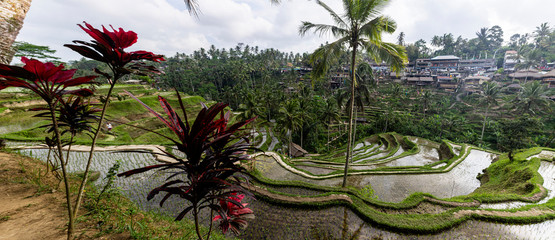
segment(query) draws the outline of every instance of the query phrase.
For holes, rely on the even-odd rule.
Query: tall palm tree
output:
[[[184,0],[185,5],[187,8],[190,14],[198,17],[198,14],[200,11],[198,4],[198,0]],[[269,1],[273,4],[278,4],[282,1],[280,0],[271,0]]]
[[[264,107],[260,101],[257,101],[256,97],[254,93],[248,90],[244,91],[244,96],[243,103],[239,104],[239,108],[237,109],[242,112],[237,116],[240,121],[244,121],[250,119],[255,118],[259,116],[263,116],[265,111]],[[253,123],[251,125],[252,129],[251,130],[251,134],[254,134],[256,130],[257,126],[256,124],[256,120],[253,120]]]
[[[356,138],[356,123],[357,115],[359,111],[364,113],[364,106],[369,103],[371,99],[371,95],[369,85],[373,84],[373,73],[371,67],[367,62],[363,62],[357,66],[355,88],[355,95],[351,96],[348,89],[338,95],[338,102],[339,106],[343,106],[345,99],[347,102],[345,110],[350,111],[351,101],[355,100],[354,101],[354,105],[356,105],[354,112],[354,125],[353,130],[352,145],[354,145]],[[352,155],[353,149],[351,149],[351,162],[352,160]]]
[[[550,27],[546,21],[539,26],[535,28],[537,29],[534,32],[536,44],[536,46],[542,49],[546,47],[546,42],[544,42],[549,36],[549,35],[551,31]]]
[[[370,86],[373,80],[373,73],[370,64],[366,63],[362,63],[357,66],[355,88],[355,92],[354,99],[355,113],[358,111],[364,112],[364,106],[370,102],[371,97]],[[353,96],[350,93],[350,87],[344,87],[337,97],[337,101],[340,107],[345,105],[346,112],[350,111],[351,101],[353,100]]]
[[[425,115],[428,111],[428,110],[430,103],[432,100],[433,95],[431,91],[432,90],[422,90],[421,94],[420,95],[420,100],[422,103],[422,111]]]
[[[483,139],[485,128],[486,125],[488,112],[491,105],[497,105],[498,93],[499,95],[500,90],[499,86],[496,83],[492,82],[486,82],[482,85],[482,89],[481,96],[483,102],[486,103],[486,111],[484,115],[483,125],[482,128],[480,140],[480,147],[483,143]]]
[[[305,35],[308,31],[313,30],[317,33],[323,34],[330,33],[339,40],[324,45],[315,50],[311,57],[310,62],[314,65],[313,72],[313,76],[318,77],[322,77],[327,71],[343,51],[343,47],[349,47],[351,55],[351,96],[355,96],[356,77],[356,59],[359,48],[364,49],[375,61],[380,63],[384,61],[390,64],[391,68],[399,72],[404,66],[407,60],[407,56],[404,47],[391,43],[383,42],[381,36],[383,32],[392,34],[396,28],[396,23],[391,18],[380,15],[382,10],[387,6],[390,0],[343,0],[344,13],[340,15],[335,12],[327,5],[320,1],[316,2],[329,13],[336,25],[322,24],[316,24],[308,22],[303,22],[299,29],[300,36]],[[345,187],[352,144],[353,120],[354,100],[350,104],[349,119],[348,146],[345,164],[345,172],[342,186]]]
[[[300,111],[301,111],[299,103],[297,100],[293,99],[286,102],[279,110],[279,115],[277,121],[280,128],[286,136],[288,141],[288,156],[290,156],[292,144],[292,136],[293,132],[299,130],[301,126],[303,120],[301,117]]]
[[[516,107],[520,112],[522,114],[527,113],[535,116],[539,112],[544,110],[551,111],[550,105],[553,103],[547,98],[548,90],[545,85],[540,83],[540,81],[533,81],[527,83],[522,86],[522,90],[519,94],[515,100]]]
[[[337,121],[338,123],[341,119],[340,112],[339,114],[338,108],[335,102],[331,97],[324,102],[324,106],[320,114],[320,119],[324,121],[327,126],[327,143],[328,149],[329,151],[330,137],[330,130],[332,121]]]
[[[476,32],[476,34],[478,41],[478,48],[481,54],[482,51],[486,51],[487,52],[489,50],[491,42],[490,41],[491,36],[487,27],[483,27],[485,28],[481,28],[480,31]]]

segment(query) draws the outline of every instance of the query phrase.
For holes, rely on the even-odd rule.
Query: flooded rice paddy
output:
[[[248,199],[249,207],[255,211],[256,218],[239,237],[243,239],[337,239],[360,232],[360,239],[451,239],[548,239],[555,234],[555,221],[524,225],[511,225],[478,221],[468,221],[451,229],[435,234],[420,235],[412,234],[401,234],[374,227],[366,223],[348,208],[338,206],[324,209],[304,209],[279,206],[260,200]],[[398,202],[414,192],[427,192],[441,198],[468,194],[480,185],[475,176],[490,164],[495,155],[484,151],[471,150],[467,158],[447,173],[410,175],[405,174],[391,175],[371,175],[349,176],[349,184],[361,187],[371,184],[378,198],[385,201]],[[150,201],[145,201],[148,191],[160,185],[167,178],[167,173],[156,172],[139,174],[127,178],[116,178],[115,185],[123,194],[137,203],[142,209],[175,216],[188,204],[177,197],[171,197],[161,209],[158,205],[160,196]],[[91,169],[101,172],[101,178],[95,183],[103,186],[106,172],[118,159],[122,162],[120,172],[156,163],[154,155],[146,153],[132,153],[100,152],[95,153]],[[255,166],[267,178],[278,180],[294,180],[329,186],[337,186],[341,184],[341,178],[334,178],[323,180],[308,179],[286,170],[271,157],[259,156]],[[549,196],[544,201],[554,197],[555,182],[552,178],[555,174],[555,164],[542,162],[539,172],[546,179],[544,185],[548,190]],[[70,152],[69,171],[82,171],[88,155],[86,152]],[[274,190],[290,194],[309,195],[321,194],[321,191],[275,186]],[[23,149],[20,153],[40,159],[46,160],[48,149]],[[209,218],[207,213],[200,221],[207,222]],[[435,153],[428,153],[430,157]],[[401,158],[397,160],[409,161]],[[503,208],[510,207],[499,205]]]
[[[488,167],[496,156],[495,154],[477,150],[471,150],[466,159],[456,166],[451,171],[444,173],[420,174],[389,174],[348,176],[349,185],[361,188],[371,184],[378,199],[390,202],[400,202],[411,194],[417,192],[429,193],[440,198],[447,198],[461,195],[465,195],[470,193],[480,186],[480,182],[476,177],[484,169]],[[256,164],[257,169],[262,172],[265,177],[275,180],[294,181],[301,181],[324,186],[340,186],[342,182],[342,177],[319,180],[310,179],[291,172],[281,166],[272,157],[260,157]]]

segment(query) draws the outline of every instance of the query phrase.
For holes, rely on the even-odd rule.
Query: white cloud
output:
[[[269,0],[198,0],[201,13],[198,18],[190,16],[182,0],[41,0],[33,1],[18,39],[40,45],[47,45],[59,52],[55,53],[64,60],[77,59],[81,56],[62,46],[74,40],[89,40],[88,36],[75,25],[85,20],[96,27],[108,24],[137,32],[139,40],[132,50],[142,49],[171,56],[176,52],[191,53],[201,47],[207,48],[212,44],[219,48],[233,47],[239,42],[262,48],[275,48],[288,52],[310,52],[321,44],[334,39],[330,36],[319,36],[309,32],[303,37],[298,36],[298,28],[302,21],[317,23],[332,23],[328,13],[314,1],[304,0],[287,0],[278,5],[272,5]],[[384,10],[384,14],[393,18],[398,24],[398,31],[391,36],[385,36],[386,41],[395,41],[399,32],[405,32],[407,42],[413,42],[421,38],[429,42],[433,36],[447,33],[472,39],[480,28],[499,25],[504,29],[506,41],[513,33],[529,33],[542,23],[547,22],[554,26],[552,11],[555,7],[555,1],[530,0],[526,1],[506,0],[449,0],[392,0],[390,5]],[[335,12],[342,13],[341,0],[324,0]]]

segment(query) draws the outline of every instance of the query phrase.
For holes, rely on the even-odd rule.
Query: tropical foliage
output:
[[[61,64],[57,66],[50,62],[44,63],[38,60],[22,57],[22,61],[25,65],[22,67],[0,64],[0,77],[5,78],[0,81],[0,90],[9,87],[20,87],[30,90],[40,97],[46,102],[48,112],[43,115],[39,114],[39,116],[49,115],[52,123],[50,126],[54,135],[51,139],[46,138],[49,146],[56,146],[57,150],[57,156],[62,172],[62,176],[64,183],[69,221],[68,228],[68,239],[72,238],[74,227],[74,221],[76,217],[76,210],[78,206],[72,208],[72,202],[70,194],[70,185],[66,168],[66,164],[69,159],[64,159],[62,147],[62,138],[61,136],[64,131],[59,128],[67,124],[61,119],[66,119],[70,116],[63,116],[64,112],[58,108],[60,102],[65,103],[64,97],[67,95],[90,96],[93,92],[89,89],[83,88],[79,88],[72,90],[68,90],[69,87],[79,86],[90,82],[94,80],[96,76],[89,76],[73,78],[76,70],[63,70],[64,66]],[[78,123],[88,125],[88,120],[85,122]],[[55,113],[60,110],[60,117]],[[75,104],[79,105],[80,101]]]
[[[77,25],[93,39],[89,42],[78,40],[72,42],[76,44],[65,44],[65,46],[75,51],[85,57],[107,64],[112,74],[104,72],[97,68],[94,69],[94,72],[101,75],[106,78],[110,86],[101,111],[97,126],[92,137],[92,144],[90,149],[89,156],[85,170],[83,179],[77,197],[74,214],[74,218],[76,217],[82,200],[85,184],[87,183],[91,164],[97,139],[102,128],[106,112],[114,86],[120,78],[131,73],[143,74],[152,73],[159,73],[156,67],[146,64],[145,61],[159,62],[164,60],[163,56],[142,50],[130,52],[124,50],[136,43],[138,38],[136,33],[132,31],[126,31],[121,28],[117,30],[112,27],[112,32],[103,26],[101,31],[89,24],[84,22],[85,27],[79,24]]]
[[[369,56],[373,58],[375,62],[380,62],[384,61],[390,64],[392,69],[398,72],[403,68],[407,58],[405,49],[401,46],[385,42],[381,39],[382,33],[393,33],[396,29],[396,24],[392,19],[380,15],[382,9],[390,2],[386,0],[373,0],[361,1],[343,0],[344,13],[340,15],[335,12],[327,5],[320,1],[316,2],[329,13],[336,25],[320,24],[316,24],[308,22],[303,22],[299,29],[299,33],[302,35],[311,30],[321,34],[330,33],[339,40],[326,44],[315,50],[311,57],[311,63],[315,66],[312,73],[315,78],[322,77],[336,62],[339,57],[347,47],[351,52],[350,66],[351,82],[351,99],[349,109],[349,118],[348,143],[345,165],[345,171],[343,183],[343,187],[346,186],[348,167],[351,155],[353,138],[353,115],[355,98],[356,80],[356,67],[357,51],[359,48],[366,51]]]
[[[240,135],[241,128],[255,119],[253,118],[228,126],[231,112],[223,113],[228,104],[218,103],[213,105],[209,108],[205,107],[199,112],[193,123],[189,124],[188,117],[182,103],[180,107],[183,115],[180,117],[162,96],[158,98],[168,118],[163,117],[138,99],[131,95],[160,120],[175,134],[175,138],[168,136],[161,135],[173,142],[178,150],[186,156],[182,158],[175,154],[165,152],[173,161],[169,163],[160,164],[144,167],[118,174],[118,176],[128,176],[156,169],[164,170],[171,173],[164,184],[152,190],[146,199],[150,200],[159,193],[166,193],[160,202],[161,206],[171,195],[176,195],[188,201],[191,205],[186,207],[175,219],[180,220],[188,213],[192,211],[196,227],[196,232],[199,239],[203,239],[203,235],[199,230],[199,212],[206,207],[219,214],[220,226],[225,231],[231,228],[234,232],[238,232],[239,228],[246,225],[242,215],[250,212],[241,201],[243,196],[237,193],[250,194],[242,185],[245,169],[240,163],[251,160],[245,151],[252,149],[247,139]]]

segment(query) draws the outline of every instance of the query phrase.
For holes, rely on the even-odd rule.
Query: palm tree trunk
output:
[[[355,113],[354,120],[354,124],[352,145],[351,152],[351,157],[350,162],[352,163],[354,148],[356,145],[355,146],[356,140],[356,129],[357,123],[356,118],[357,120],[357,114],[359,112],[355,110],[354,115]]]
[[[303,147],[303,132],[304,134],[303,129],[303,124],[301,124],[301,130],[300,134],[301,136],[301,140],[300,145],[302,149]]]
[[[327,148],[329,152],[330,137],[330,130],[331,124],[331,120],[330,118],[329,123],[327,129]]]
[[[289,142],[288,148],[287,152],[288,150],[288,155],[290,159],[292,155],[291,156],[292,144],[292,132],[291,130],[287,130],[289,131],[289,140],[288,138]]]
[[[484,116],[483,124],[480,140],[480,147],[482,147],[483,141],[483,139],[485,128],[487,117],[487,116],[489,109],[489,105],[488,103],[486,110],[486,112]]]
[[[351,101],[350,104],[349,115],[348,144],[346,157],[345,164],[343,180],[342,187],[346,187],[350,156],[351,155],[353,126],[353,119],[354,101]],[[351,61],[351,98],[354,99],[355,93],[355,68],[355,64],[357,47],[354,43],[353,45]]]

